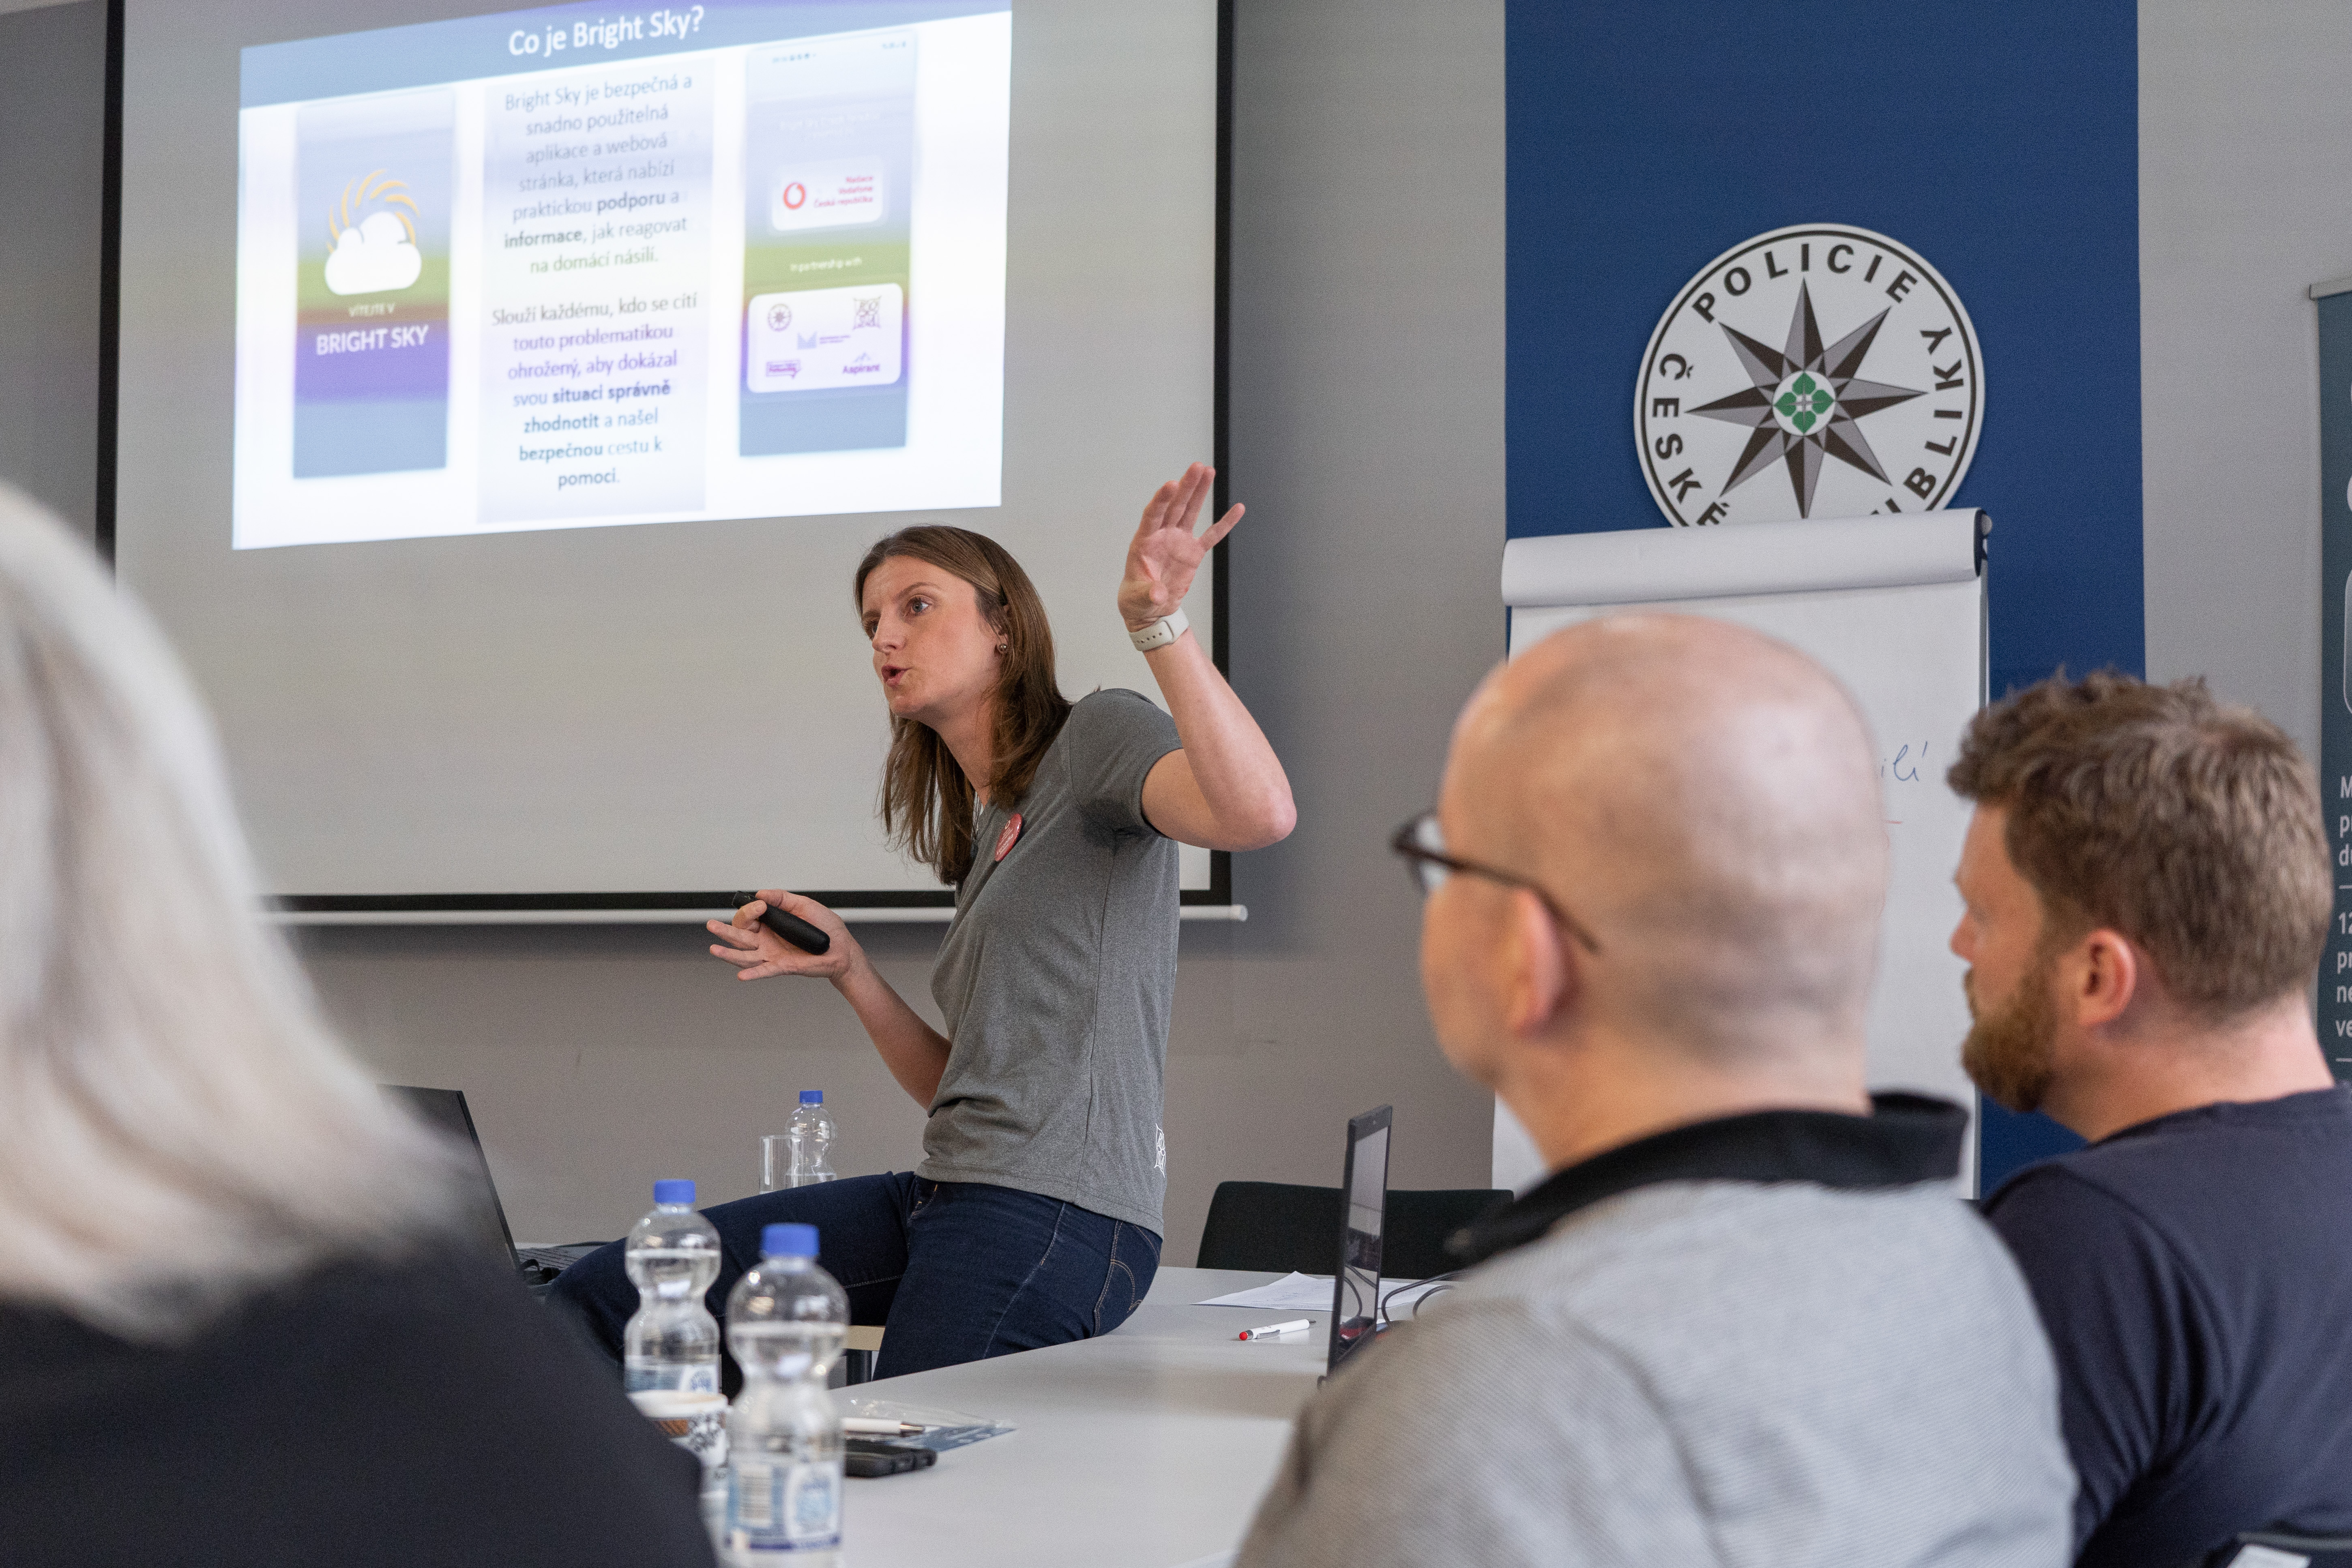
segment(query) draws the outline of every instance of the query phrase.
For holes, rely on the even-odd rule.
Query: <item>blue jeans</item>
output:
[[[887,1325],[876,1376],[894,1376],[1108,1333],[1141,1303],[1157,1271],[1161,1237],[1147,1230],[1039,1194],[973,1183],[935,1183],[907,1173],[893,1173],[765,1194],[705,1210],[719,1235],[723,1266],[706,1300],[723,1321],[725,1302],[738,1279],[759,1259],[761,1230],[771,1223],[801,1222],[819,1228],[820,1263],[847,1290],[853,1323]],[[618,1362],[638,1293],[625,1273],[622,1244],[615,1242],[576,1262],[558,1279],[550,1295],[573,1311],[597,1344]],[[730,1356],[722,1366],[730,1394],[740,1380]]]

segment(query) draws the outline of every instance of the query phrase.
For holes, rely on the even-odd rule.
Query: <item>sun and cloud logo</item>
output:
[[[345,185],[341,201],[328,214],[332,247],[325,263],[325,284],[331,292],[342,296],[395,291],[412,287],[422,274],[423,261],[413,221],[418,210],[404,184],[380,169]]]

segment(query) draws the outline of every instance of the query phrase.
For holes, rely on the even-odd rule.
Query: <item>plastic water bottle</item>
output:
[[[837,1568],[839,1556],[844,1464],[841,1420],[826,1390],[828,1373],[845,1340],[849,1309],[844,1289],[816,1264],[817,1230],[805,1224],[773,1224],[762,1231],[763,1260],[737,1284],[728,1304],[728,1342],[745,1376],[728,1419],[730,1458],[725,1543],[739,1563],[787,1562],[814,1568]]]
[[[639,1293],[639,1308],[625,1328],[625,1388],[631,1394],[654,1391],[719,1394],[719,1331],[704,1300],[720,1268],[719,1240],[713,1226],[694,1209],[696,1187],[691,1180],[663,1180],[654,1184],[655,1207],[634,1226],[626,1240],[624,1267]]]
[[[835,1124],[824,1110],[823,1090],[803,1090],[787,1127],[792,1163],[790,1184],[794,1187],[835,1180],[837,1173],[830,1163],[829,1152],[835,1137]]]

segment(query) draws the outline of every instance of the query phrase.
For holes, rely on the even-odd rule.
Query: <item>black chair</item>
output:
[[[2231,1543],[2205,1555],[2198,1568],[2288,1568],[2288,1564],[2305,1565],[2309,1568],[2352,1568],[2352,1535],[2308,1536],[2273,1530],[2241,1532]]]
[[[1342,1210],[1339,1188],[1254,1182],[1224,1182],[1216,1188],[1203,1228],[1196,1268],[1326,1274],[1333,1272]],[[1460,1266],[1444,1247],[1448,1237],[1511,1198],[1503,1189],[1389,1191],[1383,1226],[1382,1274],[1396,1279],[1420,1279],[1447,1272]]]

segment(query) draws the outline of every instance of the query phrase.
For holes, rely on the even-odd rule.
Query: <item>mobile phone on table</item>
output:
[[[880,1440],[851,1437],[845,1440],[845,1474],[854,1478],[874,1478],[906,1472],[937,1464],[938,1454],[929,1449],[907,1447]]]

